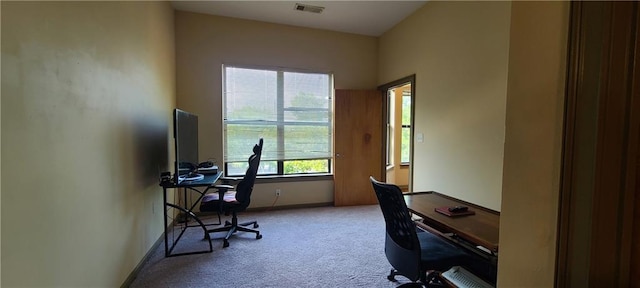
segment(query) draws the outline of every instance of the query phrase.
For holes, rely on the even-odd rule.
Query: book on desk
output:
[[[457,217],[464,216],[473,215],[476,213],[472,210],[470,210],[465,206],[441,206],[443,207],[439,207],[435,208],[435,211],[444,215],[451,217]]]

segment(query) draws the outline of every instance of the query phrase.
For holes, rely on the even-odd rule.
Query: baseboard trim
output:
[[[308,208],[324,207],[329,206],[334,206],[334,202],[326,202],[324,203],[313,203],[303,204],[285,205],[269,207],[264,207],[248,208],[247,211],[252,212],[268,211],[279,210],[295,209]]]
[[[138,264],[132,271],[120,287],[125,288],[130,287],[133,282],[137,277],[139,273],[142,268],[150,259],[152,255],[164,241],[164,231],[160,236],[155,242]]]

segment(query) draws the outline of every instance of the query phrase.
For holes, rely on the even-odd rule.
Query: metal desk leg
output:
[[[211,239],[207,233],[205,238],[209,243],[209,250],[182,253],[172,254],[171,253],[188,227],[185,227],[180,233],[177,239],[175,239],[173,245],[169,250],[168,246],[168,242],[165,241],[165,256],[167,257],[183,255],[199,254],[204,253],[209,253],[213,251],[212,243]],[[192,217],[201,227],[206,234],[207,231],[206,226],[194,213],[179,206],[169,203],[165,203],[166,206],[176,209]],[[168,238],[165,232],[165,239]],[[165,208],[165,214],[167,209]]]

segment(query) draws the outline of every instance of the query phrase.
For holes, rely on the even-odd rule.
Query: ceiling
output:
[[[365,1],[358,1],[171,1],[172,6],[177,10],[267,22],[350,33],[372,36],[380,36],[423,5],[428,1]],[[296,3],[325,7],[323,13],[317,14],[294,9]]]

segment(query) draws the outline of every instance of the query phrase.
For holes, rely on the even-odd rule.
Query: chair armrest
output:
[[[226,183],[229,182],[236,182],[241,180],[241,178],[233,177],[220,177],[219,179],[224,182]]]
[[[232,189],[235,187],[231,185],[220,184],[222,185],[215,185],[214,187],[218,189],[222,189],[220,188],[227,189]]]

